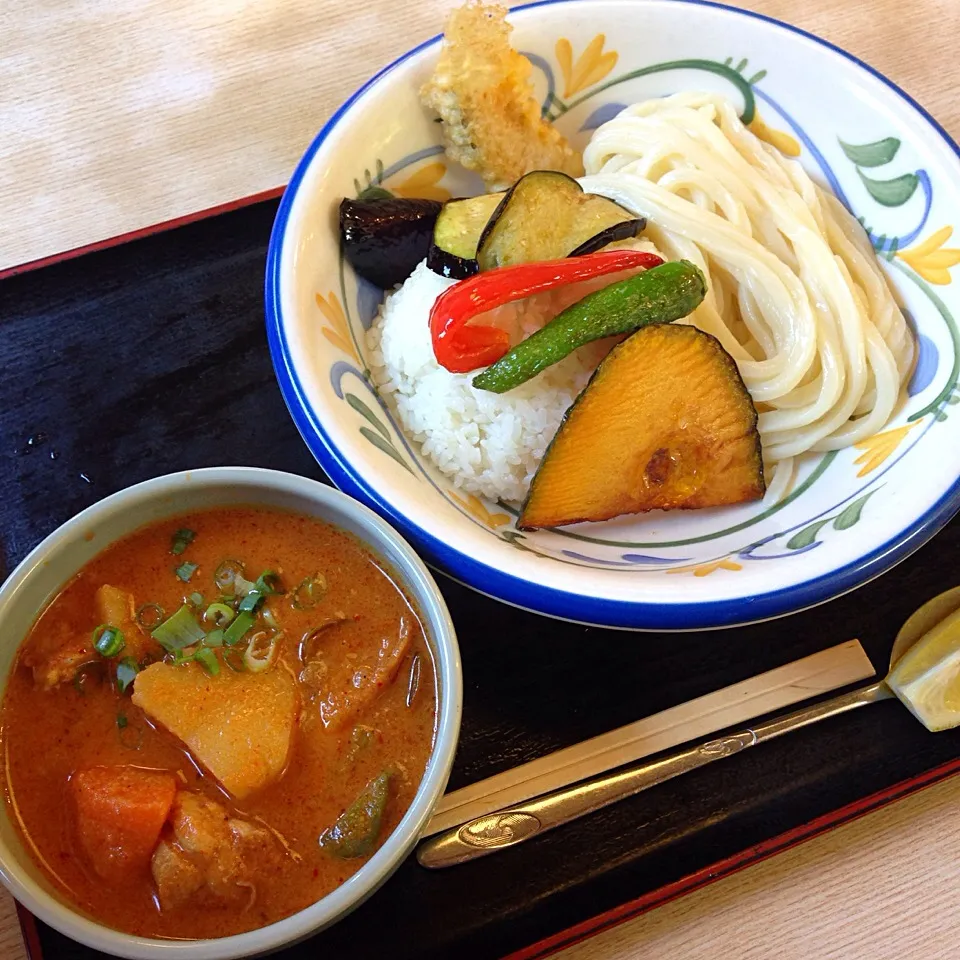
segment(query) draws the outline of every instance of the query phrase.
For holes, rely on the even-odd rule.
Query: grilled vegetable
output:
[[[600,365],[589,384],[568,411],[533,480],[517,526],[521,531],[555,527],[586,520],[596,521],[656,509],[685,509],[733,504],[762,498],[765,488],[756,410],[734,362],[715,338],[689,325],[656,324],[642,328],[613,349]]]
[[[490,218],[504,197],[503,192],[449,201],[443,207],[434,225],[433,240],[428,256],[428,265],[435,273],[454,279],[460,279],[470,276],[478,271],[476,259],[480,237]]]
[[[686,316],[698,306],[705,296],[706,283],[699,269],[685,260],[665,263],[588,295],[562,312],[541,329],[517,345],[498,361],[473,379],[473,387],[501,394],[532,378],[588,342],[615,335],[629,333],[651,323],[668,323]]]
[[[331,827],[324,831],[319,840],[321,846],[340,859],[350,859],[365,856],[373,850],[380,832],[382,821],[389,795],[391,772],[385,771],[367,784],[360,794]]]
[[[437,361],[450,372],[464,373],[495,362],[509,351],[509,335],[498,327],[467,324],[473,317],[507,303],[564,285],[637,267],[653,267],[663,262],[659,256],[639,251],[613,250],[582,257],[507,267],[466,279],[452,286],[437,298],[431,310],[430,323],[434,352]]]
[[[385,290],[405,281],[416,266],[429,252],[434,225],[442,206],[441,202],[424,199],[390,198],[375,199],[343,199],[339,211],[340,229],[345,255],[357,274]]]
[[[614,236],[617,240],[635,236],[644,228],[645,222],[606,198],[584,193],[577,181],[563,173],[550,171],[533,171],[516,182],[493,213],[478,242],[477,261],[481,271],[509,265],[562,258],[577,253],[593,252],[603,236]],[[607,232],[616,225],[619,231],[612,235]]]

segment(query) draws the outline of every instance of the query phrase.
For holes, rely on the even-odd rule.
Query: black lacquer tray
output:
[[[207,465],[246,464],[276,468],[324,479],[290,420],[273,377],[263,324],[263,265],[276,203],[269,201],[0,280],[0,572],[5,576],[33,545],[79,510],[120,488],[162,473]],[[714,764],[512,850],[446,871],[428,872],[410,858],[376,896],[334,928],[278,955],[290,959],[325,957],[457,958],[539,955],[960,769],[960,732],[930,735],[894,700],[838,717],[722,763]],[[689,634],[639,634],[575,626],[520,612],[439,577],[460,636],[465,680],[463,728],[450,788],[457,787],[853,637],[860,637],[878,670],[884,672],[896,629],[915,607],[960,580],[960,522],[955,521],[912,558],[859,591],[805,613],[748,628]],[[86,960],[98,955],[24,916],[34,958]]]

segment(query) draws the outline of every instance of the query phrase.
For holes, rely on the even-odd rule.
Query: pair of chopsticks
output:
[[[852,640],[679,705],[444,795],[423,833],[424,838],[596,776],[648,756],[706,736],[760,716],[874,676],[875,671],[858,640]]]

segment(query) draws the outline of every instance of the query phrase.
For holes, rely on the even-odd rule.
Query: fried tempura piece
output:
[[[540,169],[560,170],[576,177],[584,173],[581,157],[549,122],[543,119],[530,77],[532,67],[529,61],[512,49],[508,40],[512,28],[506,21],[507,9],[499,5],[485,5],[479,0],[472,0],[453,12],[447,21],[441,55],[433,76],[420,92],[423,104],[441,115],[447,156],[481,175],[490,191],[507,187],[528,172]]]

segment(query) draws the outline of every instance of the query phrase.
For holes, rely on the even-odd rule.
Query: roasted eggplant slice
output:
[[[429,252],[435,223],[442,207],[441,202],[424,199],[391,198],[377,199],[343,199],[339,211],[340,231],[346,257],[358,275],[385,290],[406,280],[417,265]]]
[[[453,279],[462,279],[477,272],[477,249],[481,234],[504,197],[503,192],[447,201],[436,220],[433,235],[433,241],[428,257],[428,265],[434,272]]]
[[[578,256],[590,254],[598,251],[611,243],[634,238],[640,234],[647,224],[644,217],[622,221],[602,230],[573,250],[568,256]]]
[[[502,266],[564,258],[574,253],[595,252],[607,243],[637,235],[646,223],[610,200],[584,192],[577,181],[563,173],[552,171],[533,171],[517,181],[491,216],[479,240],[477,258],[480,271]],[[613,235],[609,232],[614,228],[620,228]]]

